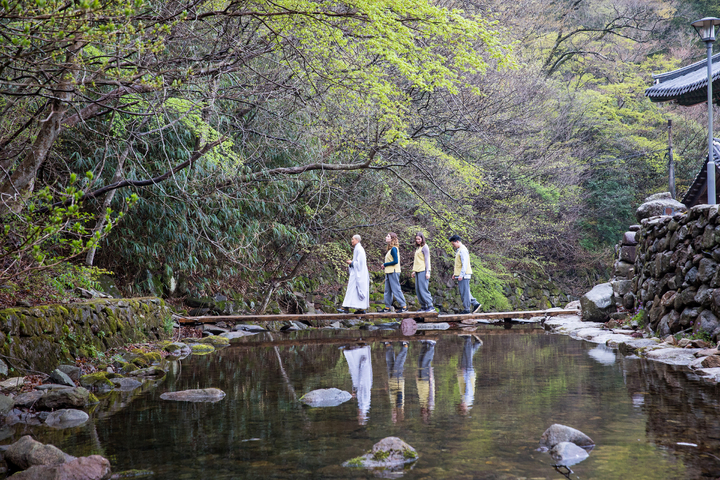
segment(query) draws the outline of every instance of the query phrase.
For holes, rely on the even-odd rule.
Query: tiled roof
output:
[[[646,89],[645,95],[655,102],[675,101],[681,105],[688,106],[702,103],[707,101],[707,59],[700,61],[673,71],[653,76],[656,84]],[[712,56],[713,100],[716,103],[720,102],[720,53]]]

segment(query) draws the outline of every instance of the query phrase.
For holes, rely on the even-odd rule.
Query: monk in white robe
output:
[[[345,313],[349,313],[349,309],[354,308],[358,310],[354,313],[365,313],[369,306],[369,272],[367,267],[365,250],[360,243],[361,237],[358,235],[354,235],[351,241],[354,247],[353,260],[347,260],[349,267],[349,280],[348,285],[342,306],[344,308],[338,310]]]

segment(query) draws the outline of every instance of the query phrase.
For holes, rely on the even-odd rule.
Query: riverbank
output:
[[[545,329],[553,333],[567,335],[575,339],[607,346],[612,349],[616,349],[626,356],[636,356],[671,365],[687,367],[687,374],[715,383],[720,382],[720,351],[709,342],[704,340],[685,338],[677,339],[673,336],[668,336],[664,339],[644,336],[642,332],[628,328],[607,328],[606,324],[594,322],[583,322],[580,314],[555,317],[544,322]]]

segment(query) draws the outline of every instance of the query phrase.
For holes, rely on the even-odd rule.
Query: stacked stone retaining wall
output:
[[[643,219],[640,230],[636,234],[637,246],[630,287],[640,305],[647,311],[649,326],[661,336],[681,332],[694,333],[709,337],[716,342],[720,338],[720,273],[718,266],[720,259],[720,217],[717,205],[698,205],[685,212],[669,216],[659,216]]]
[[[164,338],[170,324],[171,312],[161,299],[150,297],[129,299],[95,299],[80,303],[61,305],[48,305],[29,308],[13,308],[0,310],[0,352],[3,360],[13,368],[23,373],[31,371],[49,372],[61,363],[71,362],[78,357],[91,357],[112,347],[118,347],[130,342],[142,342]]]

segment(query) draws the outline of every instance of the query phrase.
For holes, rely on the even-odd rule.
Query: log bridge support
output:
[[[383,319],[396,319],[411,318],[424,322],[459,322],[467,324],[478,323],[495,323],[490,321],[508,322],[518,319],[530,319],[536,317],[547,317],[563,315],[579,315],[579,310],[571,310],[553,309],[551,310],[496,312],[461,314],[446,314],[440,315],[436,312],[423,312],[384,313],[374,312],[362,314],[327,313],[317,314],[290,314],[250,315],[192,316],[176,316],[177,321],[181,324],[212,324],[220,321],[240,323],[255,322],[290,321],[301,321],[306,322],[351,319],[378,320]]]

